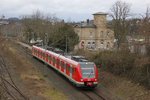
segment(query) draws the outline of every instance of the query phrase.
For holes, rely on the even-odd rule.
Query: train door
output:
[[[58,59],[58,70],[62,69],[61,68],[60,65],[61,67],[61,61],[62,60]]]
[[[64,61],[64,73],[66,73],[66,63]]]
[[[65,62],[61,61],[61,71],[64,72],[64,63]]]
[[[48,54],[46,52],[46,61],[48,64]]]
[[[45,61],[45,56],[46,56],[44,51],[43,53],[42,51],[43,57],[43,61]]]
[[[70,65],[66,63],[66,73],[69,77],[70,75]]]
[[[53,65],[55,68],[55,57],[53,57]]]
[[[58,70],[59,68],[59,59],[57,57],[56,66]]]
[[[48,55],[48,63],[51,64],[50,55]]]
[[[73,70],[72,65],[70,67],[70,76],[72,79],[72,74]]]

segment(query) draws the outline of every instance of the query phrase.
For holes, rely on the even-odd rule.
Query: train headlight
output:
[[[80,80],[83,81],[83,79]]]

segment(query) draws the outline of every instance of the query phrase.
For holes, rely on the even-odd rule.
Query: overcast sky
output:
[[[28,15],[33,13],[34,11],[39,10],[44,13],[47,14],[54,14],[58,17],[67,20],[76,21],[80,21],[88,19],[92,19],[92,14],[96,12],[109,12],[110,7],[118,0],[0,0],[0,15],[4,15],[7,17],[5,18],[12,17],[19,17],[23,15]],[[131,4],[131,12],[135,14],[138,14],[143,13],[146,11],[146,7],[149,6],[150,6],[150,0],[122,0],[120,1],[124,1],[130,4]]]

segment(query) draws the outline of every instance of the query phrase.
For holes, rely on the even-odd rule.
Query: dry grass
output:
[[[119,98],[123,99],[124,100],[150,100],[150,90],[145,89],[144,87],[139,85],[139,84],[134,83],[125,78],[120,77],[116,76],[113,75],[107,72],[102,72],[101,74],[102,76],[100,77],[103,77],[101,81],[102,82],[102,86],[103,84],[108,90],[112,90],[110,92],[115,95]]]
[[[67,100],[66,96],[61,92],[59,90],[55,89],[51,86],[50,85],[44,78],[44,77],[34,66],[36,65],[33,65],[29,60],[25,61],[27,60],[20,60],[22,59],[26,59],[25,57],[17,53],[20,52],[12,46],[16,46],[12,43],[8,42],[5,43],[5,41],[3,45],[3,50],[5,54],[7,54],[8,57],[10,61],[12,61],[15,65],[17,67],[13,68],[15,69],[17,74],[19,74],[20,79],[22,80],[23,84],[25,84],[26,87],[30,95],[35,95],[43,97],[41,98],[46,98],[43,100]]]

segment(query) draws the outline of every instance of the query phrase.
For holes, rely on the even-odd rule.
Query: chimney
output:
[[[87,19],[87,24],[89,24],[89,19]]]

